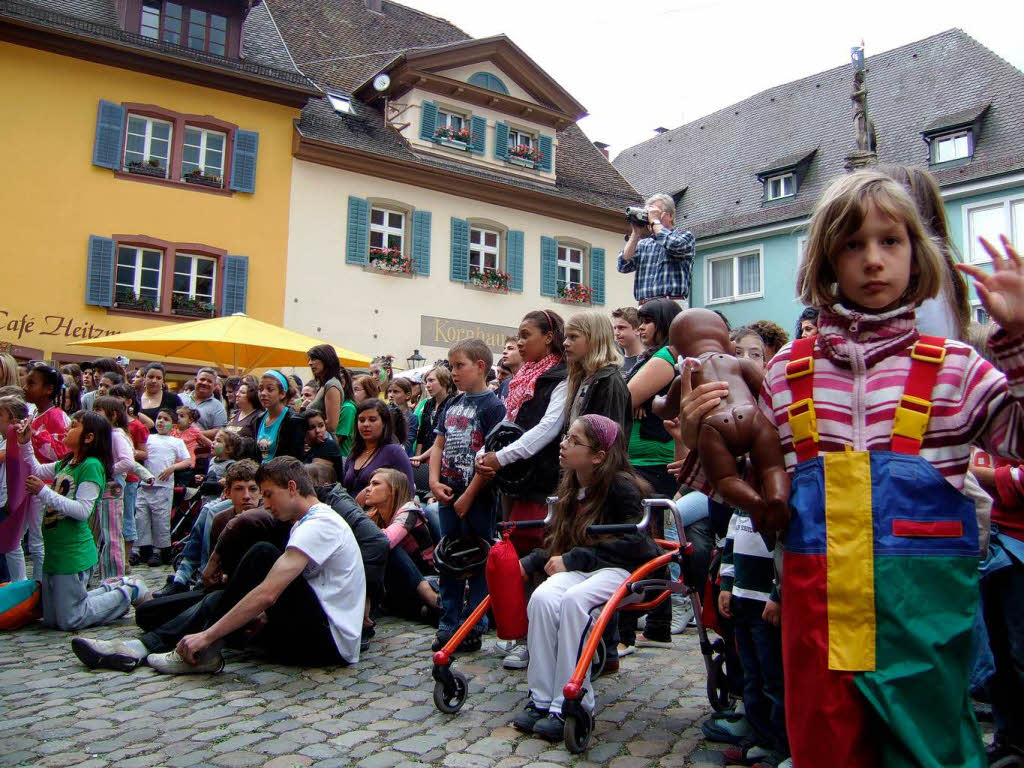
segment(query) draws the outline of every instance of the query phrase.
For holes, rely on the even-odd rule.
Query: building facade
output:
[[[768,318],[792,332],[802,308],[795,298],[795,283],[809,217],[817,199],[830,180],[844,172],[844,158],[856,147],[850,99],[854,74],[849,64],[776,87],[625,150],[614,159],[615,166],[644,194],[664,191],[678,199],[677,224],[690,227],[697,237],[697,255],[693,270],[692,304],[721,310],[734,326]],[[1020,249],[1024,241],[1024,75],[960,30],[952,30],[866,59],[869,116],[876,129],[878,163],[921,166],[932,172],[940,184],[953,240],[963,260],[981,265],[990,261],[977,242],[980,235],[995,243],[1002,232]],[[971,288],[976,320],[988,320]]]
[[[0,206],[5,211],[4,290],[0,299],[0,341],[12,344],[18,357],[67,362],[94,357],[96,352],[70,346],[76,340],[241,311],[271,323],[283,323],[293,125],[308,98],[320,95],[292,64],[266,5],[230,0],[179,3],[147,0],[83,0],[77,3],[0,1],[0,96],[10,108],[0,126],[7,183],[0,187]]]
[[[275,18],[296,63],[328,96],[306,105],[294,135],[285,319],[288,327],[366,352],[391,354],[403,361],[416,349],[429,361],[443,356],[452,342],[469,337],[482,338],[497,352],[528,311],[548,308],[566,317],[579,310],[632,304],[632,277],[615,273],[615,260],[626,229],[623,209],[640,197],[575,125],[586,110],[508,38],[472,39],[449,23],[396,4],[343,0],[327,8],[311,0],[300,0],[275,9]],[[355,38],[346,32],[354,28],[366,33]]]

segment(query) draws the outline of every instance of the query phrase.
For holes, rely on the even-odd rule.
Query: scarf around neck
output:
[[[510,421],[514,421],[522,405],[534,396],[537,379],[560,362],[560,358],[552,353],[535,362],[525,363],[510,381],[508,393],[506,400],[506,418]]]

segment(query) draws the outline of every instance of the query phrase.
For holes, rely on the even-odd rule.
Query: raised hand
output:
[[[992,259],[992,271],[988,272],[975,265],[961,264],[956,265],[960,270],[972,278],[982,304],[992,319],[1011,336],[1017,336],[1024,332],[1024,265],[1021,258],[1005,235],[1001,235],[1000,240],[1005,252],[1005,256],[984,238],[978,238],[982,245]]]

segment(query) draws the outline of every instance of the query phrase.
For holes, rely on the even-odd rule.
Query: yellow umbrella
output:
[[[214,363],[225,372],[229,365],[235,374],[248,372],[254,369],[288,366],[306,366],[306,350],[325,341],[235,313],[231,316],[168,325],[77,342],[74,345],[87,346]],[[371,357],[335,346],[341,364],[350,367],[366,367],[372,361]]]

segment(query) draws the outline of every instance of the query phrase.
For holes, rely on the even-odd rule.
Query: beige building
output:
[[[618,275],[614,264],[626,230],[623,209],[640,198],[575,124],[586,110],[504,35],[475,41],[449,23],[389,2],[346,0],[328,16],[314,0],[303,0],[272,11],[298,67],[326,93],[303,111],[294,135],[285,325],[366,353],[392,353],[401,366],[416,348],[428,361],[444,356],[448,345],[461,338],[480,337],[496,351],[530,309],[551,309],[566,317],[584,308],[608,309],[632,303],[632,275]],[[350,40],[352,27],[369,32]],[[323,40],[339,41],[340,51]]]

